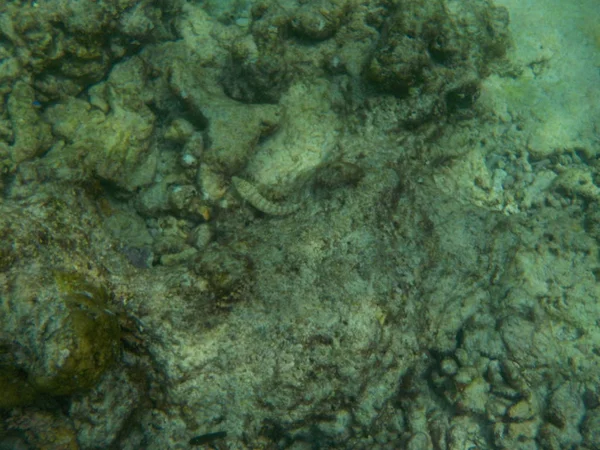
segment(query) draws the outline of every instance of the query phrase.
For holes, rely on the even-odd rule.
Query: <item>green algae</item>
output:
[[[104,288],[93,285],[76,273],[55,272],[54,276],[61,299],[67,307],[68,315],[64,326],[54,338],[54,345],[66,348],[70,355],[56,368],[51,360],[49,364],[54,370],[31,373],[29,379],[32,385],[39,391],[54,395],[66,395],[93,387],[99,380],[106,370],[115,363],[120,353],[120,331],[117,318],[108,308],[107,302],[109,298],[108,293]]]
[[[43,395],[64,396],[87,390],[95,386],[110,367],[115,364],[120,354],[120,328],[117,316],[108,309],[109,294],[106,289],[88,282],[81,274],[69,272],[56,272],[49,275],[46,283],[33,283],[48,290],[32,301],[19,300],[11,307],[17,323],[21,323],[16,317],[20,315],[17,311],[36,307],[41,317],[52,317],[53,325],[24,327],[11,345],[5,344],[0,350],[0,390],[3,394],[0,399],[0,410],[32,404]],[[37,316],[33,310],[27,316]]]

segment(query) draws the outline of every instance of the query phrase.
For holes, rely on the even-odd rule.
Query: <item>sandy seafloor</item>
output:
[[[0,3],[0,239],[0,449],[224,449],[593,450],[600,447],[600,8],[598,1],[519,0],[418,2],[413,1],[225,2],[50,1]]]

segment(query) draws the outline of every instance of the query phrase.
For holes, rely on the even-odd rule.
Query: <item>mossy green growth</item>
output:
[[[62,295],[62,297],[67,305],[71,309],[84,306],[93,311],[100,312],[108,312],[108,304],[109,296],[107,290],[101,287],[96,286],[86,281],[84,277],[76,273],[55,271],[54,277],[58,290]]]
[[[68,316],[60,330],[47,345],[52,348],[48,352],[58,355],[68,352],[68,356],[59,361],[49,361],[44,369],[30,372],[29,381],[39,391],[52,395],[67,395],[93,387],[105,372],[117,359],[120,353],[120,329],[116,315],[108,309],[108,294],[105,289],[91,284],[78,274],[58,272],[54,274],[58,292],[68,311]]]
[[[9,365],[0,364],[0,393],[0,409],[8,409],[21,406],[25,406],[33,402],[37,394],[35,390],[31,384],[27,382],[23,372],[13,366]]]

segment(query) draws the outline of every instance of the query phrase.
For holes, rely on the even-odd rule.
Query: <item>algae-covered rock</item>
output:
[[[278,103],[282,95],[288,88],[292,78],[290,65],[283,59],[284,49],[279,40],[275,40],[270,48],[266,49],[256,43],[264,43],[265,39],[260,36],[255,39],[248,36],[233,44],[231,50],[231,56],[224,71],[222,79],[223,88],[227,95],[236,100],[248,103]],[[259,30],[263,27],[261,23]]]
[[[85,447],[79,443],[76,428],[72,421],[51,411],[47,411],[35,408],[24,409],[18,420],[12,420],[9,426],[13,431],[7,435],[0,434],[0,448],[4,448],[14,450],[33,449],[48,450],[79,450]]]
[[[298,202],[303,193],[307,182],[313,178],[318,170],[337,158],[339,149],[337,144],[342,126],[338,116],[332,113],[331,85],[327,82],[294,84],[282,98],[281,105],[283,112],[279,130],[273,137],[260,143],[246,166],[247,178],[254,180],[258,186],[264,186],[272,192],[272,199],[277,200],[282,198],[291,203]],[[332,184],[338,183],[332,180]]]
[[[438,115],[471,108],[478,95],[478,82],[489,74],[488,66],[491,61],[504,55],[508,44],[507,39],[508,15],[505,9],[494,7],[486,0],[476,2],[460,7],[450,7],[445,0],[430,2],[412,0],[398,8],[386,21],[382,35],[364,73],[366,80],[379,90],[402,99],[409,104],[400,112],[403,122],[420,123],[432,115]]]
[[[135,355],[121,353],[121,343],[127,339],[121,334],[136,331],[135,325],[126,320],[119,300],[127,293],[120,291],[107,268],[119,277],[130,277],[131,266],[119,252],[120,247],[105,228],[95,201],[88,198],[84,190],[46,183],[34,185],[35,194],[24,201],[10,197],[0,201],[0,340],[0,412],[3,418],[12,417],[6,429],[0,425],[0,448],[18,448],[5,445],[5,432],[21,437],[27,445],[19,448],[110,448],[118,437],[135,408],[139,408],[147,370],[136,367]],[[117,223],[111,230],[116,237],[128,238],[118,226],[137,224],[140,236],[145,226],[142,220],[130,214]],[[144,244],[148,235],[137,237],[136,244]],[[128,364],[118,364],[121,358],[128,358]],[[33,164],[24,164],[18,171],[25,170]]]
[[[35,388],[27,381],[25,373],[14,366],[8,365],[0,365],[0,392],[3,392],[0,396],[0,410],[7,409],[27,405],[33,402],[37,395]]]
[[[12,130],[14,137],[14,143],[10,148],[12,160],[17,164],[35,157],[49,149],[52,138],[49,125],[43,121],[36,106],[36,96],[33,88],[25,82],[20,81],[15,84],[11,93],[8,98],[8,112],[12,126]]]
[[[39,200],[31,205],[0,203],[0,235],[13,245],[1,245],[0,296],[0,391],[11,393],[12,399],[7,395],[0,406],[8,407],[30,403],[43,394],[52,396],[66,395],[92,388],[120,355],[120,329],[117,317],[111,310],[105,278],[101,276],[96,265],[98,254],[88,230],[78,223],[84,216],[88,227],[92,227],[96,219],[79,206],[76,213],[68,195],[56,193],[56,198],[44,197],[44,188],[38,187]]]
[[[27,381],[35,391],[52,395],[66,395],[93,387],[104,373],[116,360],[119,354],[120,342],[119,328],[116,316],[108,310],[106,290],[88,283],[81,275],[60,272],[52,274],[40,267],[40,274],[19,276],[13,282],[13,294],[5,304],[3,313],[7,328],[11,331],[14,340],[27,350],[16,361],[17,366],[27,374]],[[29,322],[22,323],[29,317]]]
[[[337,31],[340,26],[343,9],[340,4],[342,2],[334,2],[326,0],[324,1],[319,1],[301,5],[295,12],[291,21],[291,27],[299,36],[308,39],[320,41],[331,37]]]
[[[10,295],[3,299],[0,314],[0,322],[3,328],[1,339],[5,342],[0,365],[0,389],[3,393],[0,399],[0,408],[5,409],[30,404],[43,393],[53,396],[67,395],[93,387],[105,372],[117,359],[120,353],[120,333],[116,316],[107,309],[107,294],[105,290],[89,284],[79,275],[68,273],[47,274],[43,269],[38,276],[27,275],[15,278]]]
[[[54,107],[49,113],[55,133],[70,143],[63,147],[56,145],[50,153],[46,165],[56,167],[58,177],[63,179],[86,178],[95,175],[126,190],[131,190],[150,181],[154,172],[154,164],[150,156],[150,139],[154,122],[152,113],[144,109],[133,111],[116,105],[108,115],[92,108],[88,103],[81,100],[72,99]]]
[[[93,387],[107,369],[116,361],[120,351],[119,328],[116,316],[109,310],[107,305],[108,295],[105,289],[91,285],[79,275],[72,273],[54,273],[56,288],[52,300],[58,302],[57,306],[63,313],[60,330],[45,340],[43,359],[39,359],[29,368],[29,380],[38,390],[54,395],[65,395]]]
[[[43,100],[55,100],[70,95],[77,95],[91,83],[100,81],[110,69],[113,61],[139,48],[139,39],[152,35],[169,35],[161,23],[163,19],[160,9],[151,2],[139,2],[135,0],[119,0],[100,2],[92,0],[83,0],[75,2],[0,2],[0,27],[4,40],[0,47],[0,60],[6,59],[10,66],[0,63],[0,79],[7,76],[13,79],[16,72],[23,78],[30,77]],[[2,54],[4,43],[7,55]],[[178,7],[172,3],[172,9]]]
[[[252,267],[250,261],[230,250],[215,245],[206,247],[196,262],[195,267],[197,272],[207,279],[213,292],[216,296],[218,302],[230,303],[242,300],[252,287],[253,279],[251,275]]]
[[[207,141],[211,143],[204,153],[203,158],[205,162],[225,173],[232,174],[242,169],[255,151],[255,147],[260,138],[270,135],[277,129],[279,121],[279,107],[272,105],[249,105],[234,101],[221,93],[204,89],[197,78],[184,70],[181,66],[175,64],[171,81],[173,90],[188,106],[197,116],[202,117],[207,124]]]
[[[569,194],[577,194],[590,200],[596,200],[600,199],[600,189],[595,182],[592,172],[588,169],[579,167],[571,167],[561,172],[553,183],[554,187],[560,190],[563,190]]]

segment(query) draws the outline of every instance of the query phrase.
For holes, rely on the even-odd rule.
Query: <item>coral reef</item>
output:
[[[435,1],[355,0],[215,2],[125,0],[28,2],[16,0],[0,4],[0,387],[0,448],[161,450],[202,446],[224,449],[464,449],[549,450],[598,448],[600,417],[598,296],[600,230],[597,102],[592,94],[600,79],[584,64],[595,39],[587,18],[566,3],[547,11],[549,23],[564,27],[564,41],[536,26],[532,36],[521,23],[527,6],[516,0]],[[557,128],[559,114],[573,108],[564,82],[557,93],[548,87],[565,78],[574,86],[586,120]],[[544,37],[543,46],[522,45]],[[569,25],[556,20],[558,9]]]

